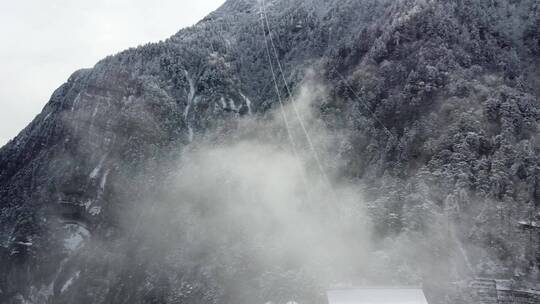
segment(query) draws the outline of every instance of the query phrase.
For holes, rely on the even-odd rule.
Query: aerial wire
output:
[[[293,100],[293,96],[289,86],[285,78],[284,73],[277,51],[272,35],[272,31],[269,23],[265,8],[265,1],[263,0],[261,2],[261,12],[263,24],[263,30],[264,28],[264,22],[269,32],[268,36],[272,47],[273,53],[276,59],[277,65],[281,75],[282,80],[284,84],[288,95],[290,99],[293,110],[301,128],[306,138],[306,140],[316,162],[319,170],[322,176],[325,181],[329,186],[332,193],[336,198],[337,196],[324,167],[323,168],[322,162],[311,137],[306,127],[306,125],[300,114],[297,106],[295,101]],[[265,41],[268,47],[268,43],[265,35]],[[272,74],[275,74],[274,70]],[[268,49],[267,52],[269,53]],[[277,89],[277,83],[276,86]]]

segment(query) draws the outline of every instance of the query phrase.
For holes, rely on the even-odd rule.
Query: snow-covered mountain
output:
[[[540,6],[536,0],[230,0],[199,23],[161,42],[130,49],[104,59],[91,69],[76,71],[51,97],[40,115],[0,151],[0,303],[17,303],[315,303],[324,302],[323,291],[335,283],[400,285],[423,284],[431,303],[472,303],[474,298],[465,282],[477,277],[512,281],[513,287],[534,290],[540,279],[540,145],[538,134],[540,115]],[[307,194],[293,214],[283,214],[283,196],[267,199],[291,183],[276,182],[287,178],[278,168],[290,163],[286,171],[297,176]],[[280,153],[295,138],[307,174],[295,169],[295,159]],[[255,138],[265,143],[264,148],[229,144]],[[282,103],[291,125],[288,131],[279,115]],[[346,266],[328,263],[347,251]],[[337,213],[326,202],[348,201]],[[312,180],[310,171],[320,171],[329,176]],[[299,233],[300,227],[308,227],[311,233]],[[337,199],[320,199],[331,192]],[[294,231],[283,225],[295,221]],[[330,182],[335,190],[318,185]]]

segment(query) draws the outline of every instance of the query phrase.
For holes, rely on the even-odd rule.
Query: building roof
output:
[[[328,303],[331,304],[428,304],[422,289],[418,288],[402,287],[367,287],[365,288],[337,289],[327,291]]]

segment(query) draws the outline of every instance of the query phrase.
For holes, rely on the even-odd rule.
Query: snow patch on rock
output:
[[[106,158],[106,155],[104,155],[101,159],[98,164],[93,170],[90,174],[90,178],[93,179],[95,179],[99,174],[103,166],[103,164]]]
[[[68,237],[64,241],[64,247],[69,250],[73,251],[77,249],[81,246],[85,239],[86,239],[90,236],[90,232],[85,228],[80,225],[76,224],[66,224],[65,227],[68,232]]]
[[[81,98],[81,93],[78,93],[72,104],[71,111],[72,112],[73,112],[76,106],[80,100]]]
[[[248,110],[248,114],[251,115],[252,115],[252,109],[251,107],[252,103],[250,99],[242,93],[240,93],[241,96],[244,100]]]
[[[102,207],[96,206],[91,208],[90,207],[89,213],[93,216],[99,215],[101,212]]]
[[[77,271],[76,273],[65,282],[60,291],[62,293],[66,291],[80,275],[80,271]]]
[[[102,193],[105,188],[107,181],[108,175],[110,171],[108,170],[103,174],[100,184],[100,190]]]

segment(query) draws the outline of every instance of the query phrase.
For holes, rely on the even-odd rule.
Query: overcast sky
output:
[[[19,133],[41,110],[55,89],[61,85],[75,70],[92,66],[100,59],[130,47],[165,39],[184,27],[194,24],[203,17],[220,6],[225,0],[155,0],[19,0],[7,1],[0,0],[0,147]]]

